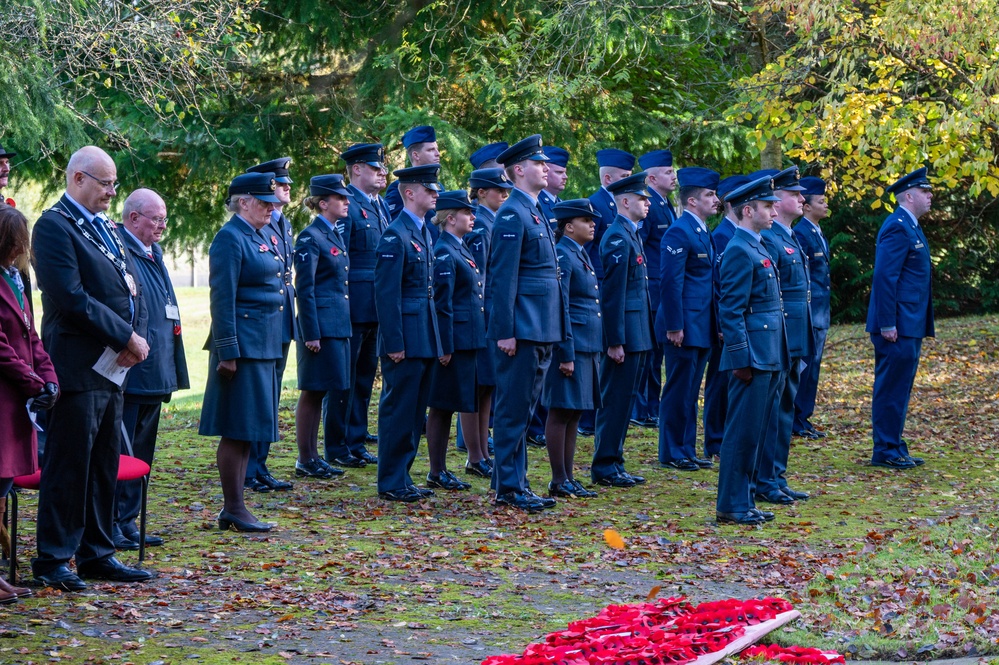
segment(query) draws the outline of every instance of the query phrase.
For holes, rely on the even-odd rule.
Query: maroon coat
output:
[[[27,399],[40,393],[47,382],[59,383],[53,365],[36,331],[30,308],[30,304],[26,303],[28,323],[26,324],[16,296],[6,281],[0,277],[0,413],[5,414],[0,420],[0,479],[30,474],[37,470],[37,435],[29,420],[25,407]]]

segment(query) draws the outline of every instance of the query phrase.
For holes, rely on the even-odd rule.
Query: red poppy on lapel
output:
[[[117,229],[117,225],[114,221],[109,218],[105,218],[105,220],[110,229],[115,230]]]
[[[416,241],[411,240],[411,243],[414,248],[417,252],[422,252],[422,250],[418,243],[414,242]]]
[[[272,235],[270,239],[271,239],[272,244],[276,247],[278,242],[278,240],[276,236]]]
[[[784,248],[786,253],[789,255],[792,255],[796,252],[793,248],[785,246]]]
[[[473,269],[476,268],[476,265],[474,261],[470,259],[466,259],[467,262]]]
[[[769,258],[765,258],[761,260],[762,265],[766,268],[771,268],[772,264]]]
[[[331,247],[330,252],[333,256],[338,256],[340,252],[337,247]]]
[[[532,218],[533,218],[535,223],[538,224],[540,224],[541,220],[540,219],[537,215],[532,214]]]
[[[179,324],[175,324],[173,328],[173,334],[178,337],[181,333],[181,325]]]
[[[266,244],[261,244],[259,247],[259,251],[263,253],[263,252],[267,252],[270,250],[269,249]]]
[[[637,265],[641,265],[644,263],[644,259],[642,255],[639,255],[637,258]]]
[[[367,220],[368,216],[367,212],[363,209],[361,210],[363,218]]]
[[[13,198],[7,198],[6,197],[5,202],[8,206],[16,208],[16,204]]]

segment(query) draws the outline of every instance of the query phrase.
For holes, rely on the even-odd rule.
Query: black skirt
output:
[[[444,366],[435,361],[429,403],[431,408],[455,412],[471,413],[477,411],[477,364],[476,355],[483,355],[475,350],[462,350],[453,352],[448,365]]]
[[[280,378],[277,372],[278,358],[268,360],[237,358],[235,375],[230,379],[223,378],[216,370],[219,358],[214,352],[209,355],[209,369],[198,434],[205,436],[222,436],[241,441],[273,442],[279,440],[278,427],[278,408],[280,392]]]
[[[598,374],[598,365],[601,352],[577,352],[575,354],[573,375],[567,378],[559,369],[557,361],[553,359],[547,373],[542,391],[541,402],[545,407],[576,410],[592,410],[602,406],[599,389]]]
[[[315,391],[346,390],[350,388],[350,338],[320,338],[320,352],[315,353],[308,349],[302,341],[296,341],[297,356],[298,390]]]

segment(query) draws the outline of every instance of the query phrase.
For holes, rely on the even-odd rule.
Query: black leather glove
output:
[[[50,382],[45,384],[43,391],[34,397],[34,401],[32,405],[32,410],[37,411],[48,410],[52,408],[57,400],[59,392],[58,384]]]
[[[48,394],[53,396],[57,401],[60,391],[58,384],[51,382],[47,382],[44,387],[44,391]]]

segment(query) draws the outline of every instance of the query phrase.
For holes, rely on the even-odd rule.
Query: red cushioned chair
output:
[[[120,455],[117,481],[141,480],[142,484],[141,499],[139,536],[139,562],[144,561],[146,524],[147,496],[150,466],[140,459],[126,455]],[[14,478],[12,490],[8,493],[8,504],[10,508],[10,526],[9,530],[11,545],[10,549],[9,580],[11,584],[16,584],[17,562],[17,531],[18,509],[18,495],[16,490],[38,490],[42,474],[40,470],[33,474]]]

